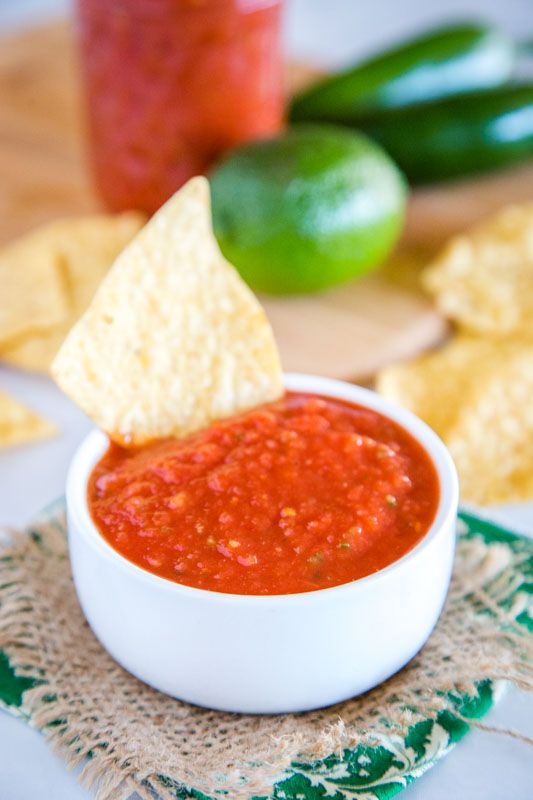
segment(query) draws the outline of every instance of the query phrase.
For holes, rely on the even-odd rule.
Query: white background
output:
[[[430,3],[418,0],[288,0],[286,20],[286,49],[292,55],[334,66],[364,54],[418,28],[451,18],[488,17],[519,37],[533,39],[533,0],[446,0]],[[0,366],[0,387],[9,391],[58,423],[62,434],[49,443],[10,451],[0,456],[0,523],[21,525],[63,492],[66,469],[75,447],[89,427],[88,423],[46,378],[26,375]],[[473,731],[451,754],[401,795],[406,800],[492,800],[533,800],[533,749],[512,739]],[[50,752],[41,737],[22,723],[0,713],[0,800],[87,800],[91,795],[79,787],[76,780]],[[64,0],[0,0],[0,32],[67,13],[71,5]],[[513,690],[487,720],[492,724],[513,727],[533,737],[533,699]],[[495,509],[492,515],[527,533],[533,530],[533,504]]]

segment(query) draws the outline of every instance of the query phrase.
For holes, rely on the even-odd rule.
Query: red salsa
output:
[[[284,106],[280,32],[281,0],[77,0],[83,71],[88,107],[88,129],[92,166],[97,187],[106,204],[113,210],[139,208],[151,213],[192,176],[204,173],[228,149],[246,140],[275,134],[281,127]]]
[[[88,492],[91,515],[104,538],[128,560],[153,573],[185,585],[227,593],[264,595],[306,592],[342,584],[378,571],[406,554],[425,535],[435,515],[439,497],[438,479],[432,461],[418,442],[398,424],[374,411],[336,399],[290,392],[281,400],[219,423],[183,439],[159,441],[134,451],[112,445],[92,472]]]

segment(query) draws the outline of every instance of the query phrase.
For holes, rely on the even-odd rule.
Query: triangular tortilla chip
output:
[[[533,329],[533,202],[523,205],[506,207],[478,224],[466,233],[452,238],[439,255],[422,273],[422,284],[434,298],[440,311],[466,332],[494,335],[507,334],[525,328]]]
[[[441,437],[449,448],[458,469],[462,499],[482,504],[523,500],[533,498],[533,403],[533,335],[522,334],[492,340],[463,335],[457,336],[441,349],[410,362],[389,367],[381,372],[377,380],[377,389],[388,398],[405,406],[424,419]]]
[[[265,313],[248,287],[222,256],[212,232],[208,181],[196,177],[166,203],[118,258],[95,295],[92,304],[67,337],[52,366],[52,372],[60,387],[115,441],[136,446],[156,438],[183,435],[277,397],[282,393],[282,374],[273,335]]]
[[[57,430],[54,424],[44,419],[12,397],[0,390],[0,448],[8,447],[49,437],[55,434]]]
[[[0,346],[8,344],[20,336],[36,332],[45,331],[66,318],[69,308],[68,298],[56,252],[45,228],[41,228],[12,243],[0,253]]]
[[[46,264],[55,263],[67,301],[63,316],[46,329],[32,330],[32,322],[26,310],[20,321],[20,329],[25,332],[8,343],[0,344],[0,360],[25,369],[47,372],[67,333],[88,306],[99,284],[120,252],[140,230],[147,218],[139,212],[126,212],[119,214],[97,214],[57,220],[19,241],[32,241],[40,254],[42,270]],[[36,282],[31,292],[43,300],[47,297],[46,287],[41,284],[45,276],[38,279],[35,275]],[[27,243],[20,253],[28,255]],[[24,264],[20,264],[19,276],[21,275]]]

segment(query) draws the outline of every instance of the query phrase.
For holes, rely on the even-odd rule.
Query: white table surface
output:
[[[351,0],[288,0],[286,23],[286,48],[295,56],[315,59],[325,64],[334,65],[379,46],[413,30],[452,17],[488,16],[516,34],[533,39],[533,7],[530,0],[444,0],[435,5],[421,0],[375,0],[371,4]],[[47,379],[0,367],[0,386],[57,422],[61,432],[57,438],[46,443],[11,450],[0,455],[0,523],[22,525],[43,507],[63,492],[66,470],[77,444],[90,427],[88,421]],[[442,761],[400,795],[407,800],[506,800],[533,800],[533,749],[510,738],[473,731]],[[92,795],[78,785],[76,779],[49,750],[40,735],[19,721],[0,713],[0,800],[88,800]],[[67,0],[0,0],[0,32],[66,12],[70,8]],[[512,690],[488,717],[491,724],[514,728],[533,737],[533,698]],[[533,532],[533,503],[493,509],[492,516],[500,521],[526,533]]]

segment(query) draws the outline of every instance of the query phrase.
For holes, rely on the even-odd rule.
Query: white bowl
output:
[[[423,539],[402,558],[377,573],[343,585],[301,594],[258,596],[227,594],[189,587],[157,576],[127,561],[105,541],[90,518],[87,503],[87,482],[92,469],[107,448],[108,438],[99,431],[91,432],[80,446],[72,462],[67,483],[67,504],[70,552],[75,586],[84,612],[93,631],[112,657],[139,679],[168,694],[188,702],[220,710],[251,713],[297,712],[327,706],[366,691],[395,673],[413,657],[428,638],[439,616],[449,584],[454,549],[458,488],[455,468],[443,443],[422,421],[369,390],[342,382],[306,375],[286,375],[286,389],[337,397],[376,410],[403,426],[422,444],[435,465],[440,480],[440,499],[435,521]]]

